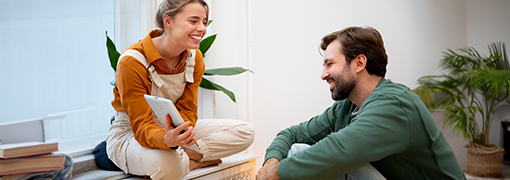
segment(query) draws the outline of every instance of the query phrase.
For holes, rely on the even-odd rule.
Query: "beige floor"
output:
[[[477,177],[469,175],[466,175],[467,180],[510,180],[510,166],[508,165],[502,164],[502,178],[491,178]]]

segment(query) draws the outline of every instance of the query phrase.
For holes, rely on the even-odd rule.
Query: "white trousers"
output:
[[[127,173],[143,176],[149,176],[153,179],[179,179],[189,172],[189,157],[180,146],[176,151],[158,149],[150,149],[142,146],[131,136],[127,138],[127,142],[123,142],[121,146],[117,145],[109,146],[108,139],[115,139],[109,135],[107,139],[109,158],[116,164]],[[197,121],[194,129],[198,144],[203,152],[203,161],[215,160],[235,154],[248,148],[252,143],[254,139],[254,130],[252,126],[244,121],[225,119],[202,119]],[[117,153],[125,153],[125,155],[118,156],[109,153]],[[124,162],[126,165],[124,170],[119,164]],[[113,146],[118,148],[113,151]],[[109,133],[112,134],[112,128]],[[127,137],[122,135],[119,137]]]
[[[386,180],[372,165],[368,164],[358,169],[350,172],[343,176],[336,180]],[[291,146],[291,148],[288,152],[287,158],[293,155],[302,151],[303,151],[311,146],[307,144],[297,143],[296,143]]]

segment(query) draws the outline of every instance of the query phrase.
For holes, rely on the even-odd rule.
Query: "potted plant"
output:
[[[419,87],[413,91],[419,96],[431,112],[443,112],[444,125],[448,127],[453,126],[453,134],[456,135],[462,134],[465,140],[469,142],[466,146],[468,152],[467,157],[467,174],[478,176],[497,177],[501,177],[501,167],[500,156],[505,153],[504,149],[495,145],[489,143],[489,133],[493,115],[497,107],[501,103],[510,103],[508,98],[510,94],[510,66],[506,52],[505,44],[501,42],[495,42],[488,45],[490,55],[488,56],[479,53],[474,47],[462,48],[458,50],[463,54],[460,54],[450,49],[446,52],[444,57],[440,62],[440,67],[447,71],[447,74],[436,76],[424,76],[418,79]]]

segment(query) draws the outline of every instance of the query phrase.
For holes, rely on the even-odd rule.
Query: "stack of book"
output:
[[[0,179],[10,179],[9,177],[19,176],[23,174],[28,173],[48,171],[55,170],[64,169],[64,163],[65,157],[62,155],[55,155],[50,153],[58,151],[58,143],[34,142],[15,143],[9,144],[2,144],[0,139]]]

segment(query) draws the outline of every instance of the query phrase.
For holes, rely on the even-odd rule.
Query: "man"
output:
[[[337,101],[322,114],[312,118],[308,121],[290,127],[280,132],[266,151],[264,166],[259,170],[258,179],[334,179],[343,178],[350,172],[371,165],[387,179],[466,179],[451,149],[422,101],[407,87],[401,84],[394,83],[384,78],[386,73],[387,57],[381,35],[376,29],[369,27],[350,27],[343,30],[331,33],[322,39],[321,48],[324,52],[323,63],[324,67],[321,78],[331,85],[332,98]],[[288,151],[294,143],[304,143],[312,146],[288,157]]]

